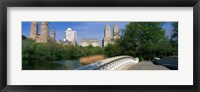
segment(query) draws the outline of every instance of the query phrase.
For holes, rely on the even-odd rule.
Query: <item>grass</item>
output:
[[[84,65],[88,64],[101,60],[105,59],[107,58],[103,55],[91,55],[93,56],[81,57],[80,59],[80,63]]]

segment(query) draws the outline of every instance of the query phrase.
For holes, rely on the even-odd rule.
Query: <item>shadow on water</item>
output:
[[[73,70],[81,66],[80,63],[80,61],[78,60],[23,60],[22,63],[22,70]]]

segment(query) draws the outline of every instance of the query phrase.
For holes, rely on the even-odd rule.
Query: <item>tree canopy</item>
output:
[[[140,57],[146,59],[151,60],[155,57],[172,55],[171,52],[172,47],[170,43],[170,39],[165,36],[165,32],[162,28],[163,23],[159,22],[132,22],[127,25],[125,31],[122,35],[120,42],[122,50],[122,53],[123,51],[125,55],[126,54],[136,57]]]

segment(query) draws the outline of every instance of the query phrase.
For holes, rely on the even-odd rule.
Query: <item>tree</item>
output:
[[[178,22],[172,22],[171,24],[173,28],[172,31],[171,40],[170,44],[171,42],[171,54],[174,55],[178,55]]]
[[[178,42],[178,22],[172,22],[171,25],[173,26],[172,35],[171,37],[172,41]]]
[[[22,40],[22,58],[25,59],[30,59],[34,57],[35,47],[35,43],[33,42],[29,39],[24,39],[26,40]]]
[[[156,55],[157,57],[159,53],[164,53],[164,51],[160,51],[158,48],[162,46],[165,46],[167,39],[166,35],[165,37],[165,32],[162,28],[163,23],[159,22],[131,22],[133,23],[129,23],[126,27],[126,29],[120,41],[120,44],[123,50],[124,54],[130,55],[134,57],[142,57],[146,59],[152,60]]]
[[[51,48],[50,50],[50,45],[45,43],[37,43],[36,46],[34,56],[36,58],[44,59],[48,59],[51,58],[50,54]]]
[[[121,47],[116,43],[114,44],[109,44],[105,47],[105,51],[104,52],[107,57],[112,57],[116,56],[121,55]]]

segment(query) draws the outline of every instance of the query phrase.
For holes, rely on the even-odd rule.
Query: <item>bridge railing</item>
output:
[[[121,70],[123,69],[130,64],[136,64],[139,60],[138,58],[134,58],[130,56],[118,56],[114,57],[98,61],[94,63],[92,63],[88,65],[86,65],[82,67],[75,69],[78,70]]]

